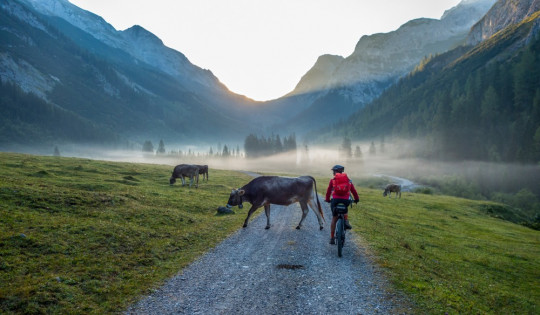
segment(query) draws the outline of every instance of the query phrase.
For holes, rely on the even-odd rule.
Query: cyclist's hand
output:
[[[355,202],[353,203],[357,204],[359,201],[359,199],[357,199],[353,201]]]
[[[332,201],[328,200],[325,200],[325,202],[330,203]]]

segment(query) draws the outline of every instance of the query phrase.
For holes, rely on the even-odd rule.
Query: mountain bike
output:
[[[337,243],[338,253],[338,257],[342,257],[342,252],[345,241],[346,230],[345,227],[345,218],[344,216],[347,212],[347,205],[346,205],[342,203],[339,203],[335,206],[337,217],[335,236]]]

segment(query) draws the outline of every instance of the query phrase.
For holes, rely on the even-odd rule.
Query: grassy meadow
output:
[[[359,188],[360,203],[350,210],[350,218],[355,235],[365,246],[365,250],[387,274],[397,288],[408,294],[417,305],[418,313],[441,314],[540,314],[540,231],[492,217],[492,209],[498,209],[499,205],[487,202],[474,201],[446,196],[403,193],[401,199],[382,198],[382,190]]]
[[[240,173],[210,169],[210,180],[200,184],[198,189],[182,187],[179,180],[172,188],[168,182],[172,170],[172,166],[106,162],[72,158],[44,157],[0,152],[0,314],[22,313],[29,314],[102,314],[119,312],[141,295],[173,275],[202,254],[242,226],[245,214],[216,216],[216,207],[225,205],[231,189],[244,183],[250,178]]]
[[[201,183],[198,189],[181,186],[179,180],[172,188],[168,183],[172,166],[95,161],[83,159],[0,153],[0,314],[103,314],[120,312],[140,296],[150,291],[242,226],[248,206],[234,215],[216,216],[216,208],[225,204],[231,189],[243,185],[252,178],[238,172],[210,169],[210,182]],[[540,314],[540,232],[493,217],[500,205],[445,196],[404,193],[401,199],[382,198],[382,190],[361,187],[359,191],[361,202],[349,211],[355,237],[360,240],[364,250],[392,281],[396,288],[408,294],[417,307],[415,314]],[[324,194],[329,177],[317,179],[319,192]]]

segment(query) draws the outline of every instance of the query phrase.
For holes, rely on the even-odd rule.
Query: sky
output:
[[[73,4],[99,15],[119,31],[139,24],[160,38],[166,46],[181,52],[194,64],[202,68],[211,70],[214,75],[233,92],[244,95],[255,100],[262,101],[278,98],[292,91],[301,78],[315,63],[319,56],[326,54],[349,56],[362,36],[393,31],[409,20],[422,17],[440,19],[444,11],[458,4],[459,0],[249,0],[68,0]]]

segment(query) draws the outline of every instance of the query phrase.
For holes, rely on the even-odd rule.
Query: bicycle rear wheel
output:
[[[344,233],[345,233],[344,219],[340,218],[339,218],[336,224],[336,234],[338,253],[338,257],[342,257],[342,251],[344,243],[345,237]]]

